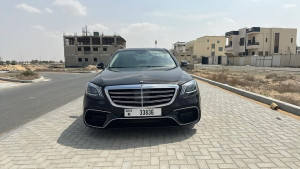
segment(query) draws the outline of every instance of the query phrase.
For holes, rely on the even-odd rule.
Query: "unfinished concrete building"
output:
[[[84,67],[90,65],[95,65],[101,62],[107,63],[112,54],[116,52],[119,48],[120,49],[126,48],[126,40],[120,36],[116,35],[112,36],[107,36],[101,35],[100,36],[98,32],[94,32],[93,35],[84,35],[80,36],[74,35],[64,35],[64,45],[65,67]]]

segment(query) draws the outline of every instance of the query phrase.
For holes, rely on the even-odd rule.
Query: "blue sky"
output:
[[[300,30],[300,0],[192,0],[188,1],[176,0],[0,0],[0,29],[1,33],[0,48],[0,57],[4,60],[30,60],[34,59],[51,60],[64,60],[63,51],[63,33],[68,34],[72,34],[76,33],[80,35],[83,26],[87,25],[90,31],[97,31],[102,32],[107,35],[118,34],[124,37],[127,41],[127,47],[154,47],[154,41],[158,40],[158,47],[171,48],[173,43],[180,41],[189,41],[205,35],[224,35],[226,31],[236,30],[240,28],[257,26],[264,27],[279,27],[296,28]],[[298,32],[297,44],[300,45],[300,37]]]

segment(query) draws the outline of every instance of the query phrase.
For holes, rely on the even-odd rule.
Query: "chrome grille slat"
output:
[[[158,84],[153,84],[155,85],[149,84],[141,84],[137,85],[129,85],[113,86],[109,86],[105,88],[105,92],[108,98],[111,103],[112,104],[117,107],[129,108],[140,107],[156,107],[163,106],[171,104],[174,100],[178,90],[178,85]]]
[[[141,96],[121,96],[111,95],[111,98],[116,99],[121,98],[119,97],[126,99],[132,99],[139,98],[140,100]],[[170,95],[162,95],[148,96],[143,96],[143,98],[154,98],[169,97],[173,97],[173,94],[168,94]]]
[[[140,101],[126,101],[118,100],[114,100],[114,102],[121,103],[129,103],[140,104],[142,102]]]

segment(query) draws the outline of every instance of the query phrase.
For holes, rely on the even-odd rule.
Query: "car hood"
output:
[[[120,85],[141,84],[176,84],[180,85],[192,79],[192,78],[189,74],[184,71],[179,67],[175,67],[177,68],[165,70],[159,69],[146,69],[142,70],[132,69],[113,69],[115,70],[109,69],[105,69],[91,80],[91,82],[99,86],[107,86]]]

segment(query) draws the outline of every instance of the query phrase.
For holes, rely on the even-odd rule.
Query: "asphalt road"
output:
[[[26,123],[35,119],[48,112],[68,103],[73,100],[83,95],[85,87],[85,85],[90,79],[96,75],[96,73],[42,73],[40,74],[49,80],[22,86],[4,89],[0,89],[0,135],[6,132],[14,129]]]

